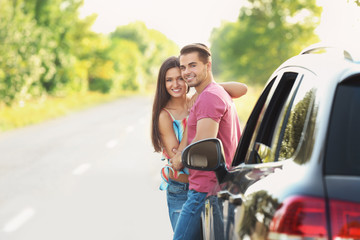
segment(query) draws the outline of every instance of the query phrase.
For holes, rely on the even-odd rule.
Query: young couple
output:
[[[247,92],[247,86],[240,83],[232,82],[217,84],[214,80],[211,69],[212,65],[210,50],[203,44],[197,43],[185,46],[181,49],[179,58],[175,57],[168,58],[162,65],[159,72],[153,107],[152,120],[152,141],[155,151],[163,153],[163,159],[168,163],[160,170],[163,181],[159,189],[167,191],[167,200],[170,219],[174,234],[174,239],[198,239],[201,234],[200,223],[200,216],[207,194],[218,183],[214,172],[204,172],[183,168],[181,161],[181,151],[189,144],[207,138],[219,138],[223,144],[227,167],[230,166],[241,135],[239,121],[236,110],[231,98],[239,98]],[[187,95],[190,87],[195,87],[196,93],[191,97]]]

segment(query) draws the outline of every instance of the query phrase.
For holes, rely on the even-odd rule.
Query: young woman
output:
[[[176,57],[170,57],[164,61],[160,68],[158,76],[157,85],[153,106],[152,119],[152,128],[151,137],[155,152],[162,152],[162,160],[167,160],[167,164],[161,169],[161,176],[163,180],[159,189],[167,191],[167,201],[170,219],[173,230],[174,229],[183,205],[187,198],[188,184],[188,173],[187,169],[176,171],[172,169],[169,160],[175,155],[175,151],[181,143],[186,145],[186,141],[182,141],[182,139],[186,140],[184,133],[186,127],[189,110],[196,99],[196,94],[191,97],[187,96],[189,88],[181,76],[179,59]],[[237,98],[243,95],[247,92],[247,86],[244,84],[234,82],[220,83],[232,98]]]

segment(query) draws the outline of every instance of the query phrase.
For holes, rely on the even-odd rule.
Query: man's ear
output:
[[[212,69],[211,70],[212,66],[212,62],[210,60],[207,64],[208,70],[211,71]]]

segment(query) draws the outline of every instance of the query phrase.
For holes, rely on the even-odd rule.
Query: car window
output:
[[[339,85],[337,88],[335,96],[330,120],[326,153],[325,172],[326,174],[347,175],[360,175],[360,153],[359,149],[360,145],[360,75],[351,78]]]
[[[252,140],[246,156],[246,164],[253,164],[267,162],[269,161],[269,154],[271,151],[270,147],[272,143],[273,136],[277,121],[289,97],[296,87],[300,81],[298,73],[292,72],[284,72],[281,77],[277,85],[275,90],[270,94],[271,97],[264,106],[256,128],[252,137]]]
[[[232,166],[236,166],[244,162],[247,151],[248,148],[258,121],[260,115],[264,107],[264,105],[274,84],[276,77],[274,77],[266,86],[261,95],[257,101],[250,115],[243,131],[242,136],[238,145],[237,150],[232,163]]]
[[[295,158],[301,146],[307,125],[308,124],[315,97],[316,89],[316,83],[315,76],[310,73],[308,73],[302,76],[301,81],[298,87],[294,92],[294,94],[287,103],[284,109],[284,113],[282,119],[279,119],[279,123],[277,126],[276,132],[274,136],[274,142],[272,148],[272,157],[270,157],[271,161],[280,161],[291,158]],[[301,163],[307,161],[307,159],[295,159]]]

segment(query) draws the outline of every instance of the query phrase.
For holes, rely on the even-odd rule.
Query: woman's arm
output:
[[[173,167],[175,170],[179,170],[183,169],[183,166],[181,160],[181,154],[182,152],[186,147],[188,145],[187,140],[187,125],[184,131],[183,137],[178,148],[173,151],[174,152],[174,156],[171,158],[170,162],[171,162]]]
[[[160,111],[159,120],[159,129],[161,138],[161,142],[165,151],[169,158],[172,158],[175,154],[173,150],[174,149],[178,149],[179,145],[179,143],[176,137],[175,133],[173,129],[173,125],[172,120],[169,115],[165,110]]]
[[[179,146],[177,150],[180,151],[181,151],[188,145],[187,140],[187,124],[186,127],[184,130],[183,136]]]
[[[223,82],[219,83],[226,91],[232,98],[238,98],[246,94],[247,90],[247,86],[245,84],[237,82]]]
[[[177,138],[173,129],[172,120],[169,115],[168,113],[163,110],[160,114],[159,119],[159,128],[161,137],[161,141],[164,149],[169,158],[173,158],[176,154],[179,147],[179,143]],[[172,171],[171,172],[170,170],[169,175],[170,178],[180,182],[187,183],[188,181],[188,175],[184,174],[179,175],[175,178]],[[183,146],[185,144],[187,139],[186,134],[184,134],[182,141]],[[184,167],[180,166],[177,166],[175,169],[174,165],[173,168],[176,170],[180,170]]]

